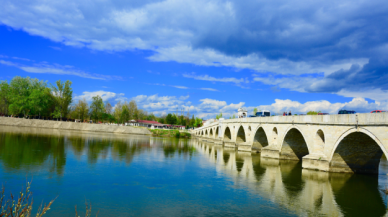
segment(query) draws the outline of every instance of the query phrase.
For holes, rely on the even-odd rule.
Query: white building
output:
[[[248,113],[246,112],[248,111],[242,108],[239,108],[238,111],[238,118],[246,118]]]

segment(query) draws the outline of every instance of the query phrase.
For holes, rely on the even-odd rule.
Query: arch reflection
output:
[[[300,161],[260,158],[260,154],[241,152],[237,152],[232,149],[226,149],[219,146],[213,146],[196,141],[193,146],[198,147],[198,151],[208,158],[209,162],[215,165],[216,170],[224,174],[233,179],[235,185],[239,185],[243,184],[253,194],[259,195],[278,204],[299,216],[315,216],[319,215],[330,216],[380,216],[385,215],[386,209],[383,195],[379,189],[378,180],[375,176],[371,176],[359,174],[343,174],[331,173],[309,170],[301,170]],[[210,153],[216,153],[221,158],[216,158],[207,154],[210,148]]]

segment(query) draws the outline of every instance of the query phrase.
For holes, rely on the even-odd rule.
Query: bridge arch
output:
[[[245,143],[246,141],[246,136],[244,128],[242,125],[240,125],[237,132],[236,139],[236,143]]]
[[[210,128],[209,137],[213,137],[213,130],[214,129]]]
[[[280,155],[280,159],[298,160],[302,160],[302,158],[310,153],[310,149],[305,139],[306,138],[298,127],[294,126],[290,126],[286,131],[283,138],[281,145]]]
[[[222,140],[227,141],[231,141],[232,137],[230,136],[232,135],[229,127],[226,127],[224,133],[224,138],[223,136],[224,139]]]
[[[216,127],[215,132],[215,137],[218,138],[219,136],[219,127]]]
[[[259,126],[256,130],[254,135],[253,140],[252,150],[256,150],[260,151],[261,149],[262,148],[268,146],[269,142],[268,141],[267,134],[265,132],[264,128],[261,126]]]
[[[367,130],[362,128],[358,129],[352,128],[345,132],[336,142],[334,146],[330,156],[329,171],[332,172],[360,173],[366,173],[377,174],[379,166],[380,160],[384,153],[387,157],[387,152],[384,146],[378,138],[374,134]]]

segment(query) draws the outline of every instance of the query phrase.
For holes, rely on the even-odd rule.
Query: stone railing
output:
[[[283,123],[288,124],[292,123],[297,124],[313,124],[336,125],[388,125],[388,112],[383,113],[361,113],[357,114],[323,115],[305,115],[283,116],[259,117],[246,118],[230,119],[223,120],[222,123],[226,124],[231,123],[274,123],[281,124]],[[197,130],[205,129],[219,124],[219,122],[215,122],[206,126],[196,129]]]

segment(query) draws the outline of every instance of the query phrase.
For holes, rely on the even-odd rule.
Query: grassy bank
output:
[[[191,134],[186,132],[179,132],[179,130],[172,130],[154,129],[150,129],[150,133],[151,132],[153,136],[169,137],[184,138],[191,138]]]

